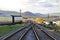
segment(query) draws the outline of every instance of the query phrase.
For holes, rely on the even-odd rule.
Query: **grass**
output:
[[[23,27],[21,26],[24,26],[24,22],[23,24],[19,24],[11,25],[6,25],[0,26],[0,36],[4,35],[12,31]]]

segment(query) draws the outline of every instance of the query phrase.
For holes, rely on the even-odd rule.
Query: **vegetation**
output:
[[[24,24],[23,22],[23,24],[19,24],[11,25],[4,25],[0,26],[0,36],[1,36],[8,33],[9,32],[20,28],[25,25]]]
[[[46,24],[43,25],[46,27],[52,29],[56,31],[59,31],[60,30],[60,26],[59,28],[54,22],[54,25],[52,21],[50,21],[48,25]]]
[[[58,21],[57,26],[59,26],[60,28],[60,21]]]

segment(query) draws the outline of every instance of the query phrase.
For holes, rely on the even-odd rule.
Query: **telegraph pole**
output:
[[[49,12],[48,15],[48,21],[50,21],[49,18]]]
[[[20,17],[21,15],[21,8],[20,10]]]

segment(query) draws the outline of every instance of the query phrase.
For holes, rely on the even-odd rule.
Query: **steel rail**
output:
[[[22,27],[22,28],[15,31],[13,31],[9,33],[8,34],[1,37],[0,40],[5,40],[14,35],[20,31],[26,28],[29,28],[26,26],[24,27]],[[32,24],[28,25],[29,26]],[[12,32],[13,32],[13,33],[12,34]]]
[[[40,40],[34,28],[34,26],[32,26],[33,31],[37,40]]]
[[[22,40],[23,38],[28,32],[31,28],[30,26],[22,35],[18,40]]]
[[[54,37],[49,34],[44,30],[41,28],[37,26],[38,28],[48,36],[51,38],[53,39],[51,40],[56,40]]]

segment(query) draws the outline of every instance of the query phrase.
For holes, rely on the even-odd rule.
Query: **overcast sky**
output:
[[[41,13],[52,13],[59,12],[60,10],[60,0],[0,0],[0,10],[5,10],[18,11],[18,13],[21,8],[23,12],[26,11],[36,12]]]

